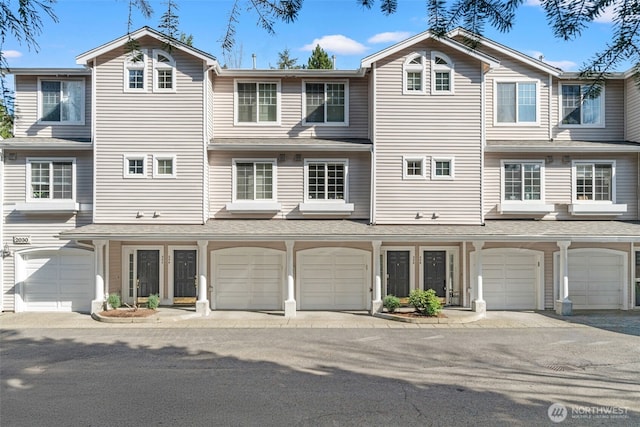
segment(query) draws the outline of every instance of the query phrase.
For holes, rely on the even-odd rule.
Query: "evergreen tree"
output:
[[[187,35],[186,33],[182,32],[181,33],[179,39],[180,42],[189,46],[193,46],[193,35],[191,34]]]
[[[323,50],[319,44],[318,44],[313,51],[308,61],[307,68],[310,69],[333,69],[333,64],[326,51]]]
[[[13,116],[9,110],[6,106],[5,101],[13,99],[8,95],[4,97],[4,100],[0,100],[0,139],[6,139],[12,137],[13,127]]]
[[[161,33],[166,36],[163,42],[163,48],[169,52],[172,50],[174,40],[178,39],[179,35],[179,18],[177,14],[178,7],[174,0],[167,0],[165,4],[167,5],[167,9],[161,18],[158,27]]]
[[[299,65],[297,65],[297,58],[290,58],[290,51],[287,47],[283,51],[278,53],[279,58],[277,64],[277,69],[299,69],[302,67]]]

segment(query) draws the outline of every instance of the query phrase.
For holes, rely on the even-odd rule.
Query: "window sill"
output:
[[[46,201],[42,202],[33,202],[17,203],[15,206],[15,210],[20,212],[37,214],[58,213],[65,213],[76,214],[80,209],[80,204],[73,201]]]
[[[354,210],[354,206],[352,203],[336,202],[310,202],[306,203],[299,203],[299,211],[304,215],[350,215]]]
[[[595,203],[573,203],[569,205],[569,212],[573,215],[577,216],[584,215],[593,215],[614,216],[623,214],[627,212],[627,204],[599,203],[593,202]]]
[[[542,202],[504,202],[498,205],[498,209],[501,214],[546,214],[554,211],[555,207],[553,204],[546,204]]]
[[[244,202],[235,202],[226,204],[226,210],[232,213],[275,213],[281,211],[281,204],[277,202],[257,201],[248,201]]]

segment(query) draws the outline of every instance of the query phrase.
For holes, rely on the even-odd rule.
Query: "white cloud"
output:
[[[7,51],[2,51],[3,56],[8,59],[11,58],[18,58],[22,56],[22,53],[18,51],[12,50],[5,50]]]
[[[385,32],[377,34],[371,37],[367,40],[369,44],[370,43],[375,44],[380,43],[399,42],[410,37],[410,32],[397,31],[395,32]]]
[[[577,68],[577,64],[575,62],[568,60],[561,60],[557,61],[549,60],[545,58],[542,52],[536,51],[530,51],[526,53],[532,57],[539,60],[541,59],[543,62],[554,67],[562,69],[564,71],[571,71]]]
[[[526,0],[524,4],[527,6],[540,6],[540,0]]]
[[[360,43],[343,35],[328,35],[315,39],[310,43],[302,47],[301,50],[306,51],[313,51],[317,45],[320,45],[325,51],[344,55],[358,55],[365,52],[369,49]]]
[[[613,5],[610,5],[603,10],[600,15],[595,18],[593,22],[604,23],[609,23],[613,22],[614,13],[614,9]]]

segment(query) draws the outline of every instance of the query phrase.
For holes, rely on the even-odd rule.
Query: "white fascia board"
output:
[[[271,78],[275,77],[286,78],[341,78],[364,77],[366,73],[366,69],[346,70],[339,70],[327,69],[323,70],[309,69],[285,69],[287,70],[273,69],[221,69],[215,71],[218,75],[227,77],[250,78]]]
[[[348,146],[344,145],[300,144],[269,144],[249,145],[227,144],[208,144],[208,151],[248,151],[252,152],[259,151],[271,152],[294,151],[307,152],[311,151],[316,152],[372,152],[372,144],[353,144]]]
[[[78,76],[91,76],[91,70],[87,68],[12,68],[6,73],[16,75],[26,75],[49,76],[61,77]]]
[[[516,145],[512,146],[489,146],[485,147],[485,152],[502,153],[521,153],[525,152],[538,153],[608,153],[614,152],[625,153],[640,153],[640,145],[636,146],[622,145],[618,146],[614,145],[608,147],[598,146],[591,147],[587,146],[583,146],[579,147],[575,146],[552,146],[537,146]]]

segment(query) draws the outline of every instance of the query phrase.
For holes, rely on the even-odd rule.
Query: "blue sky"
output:
[[[194,35],[194,46],[218,57],[221,63],[240,64],[244,69],[252,66],[251,54],[256,53],[258,69],[277,65],[278,53],[288,47],[293,58],[298,58],[298,64],[306,63],[312,49],[318,43],[331,55],[335,55],[338,69],[357,69],[362,58],[405,38],[424,31],[427,27],[425,0],[399,0],[397,13],[384,17],[375,4],[371,10],[364,9],[354,0],[305,0],[298,20],[292,24],[276,23],[277,34],[272,36],[257,25],[257,16],[254,11],[244,9],[237,24],[235,58],[224,58],[220,45],[232,4],[232,0],[176,0],[179,6],[178,14],[182,32]],[[5,44],[4,52],[11,67],[74,67],[77,55],[126,34],[127,2],[123,0],[59,0],[54,7],[60,23],[53,23],[47,16],[39,41],[40,49],[37,53],[9,38]],[[546,22],[544,14],[535,0],[529,0],[519,10],[514,28],[509,33],[500,33],[486,26],[485,36],[535,58],[543,55],[545,61],[566,71],[575,71],[598,51],[602,50],[611,38],[612,28],[609,15],[602,16],[588,28],[578,40],[567,42],[554,38]],[[138,12],[134,16],[134,29],[147,25],[156,28],[165,9],[164,1],[150,0],[155,14],[147,21]],[[620,71],[625,71],[632,66],[626,63]]]

